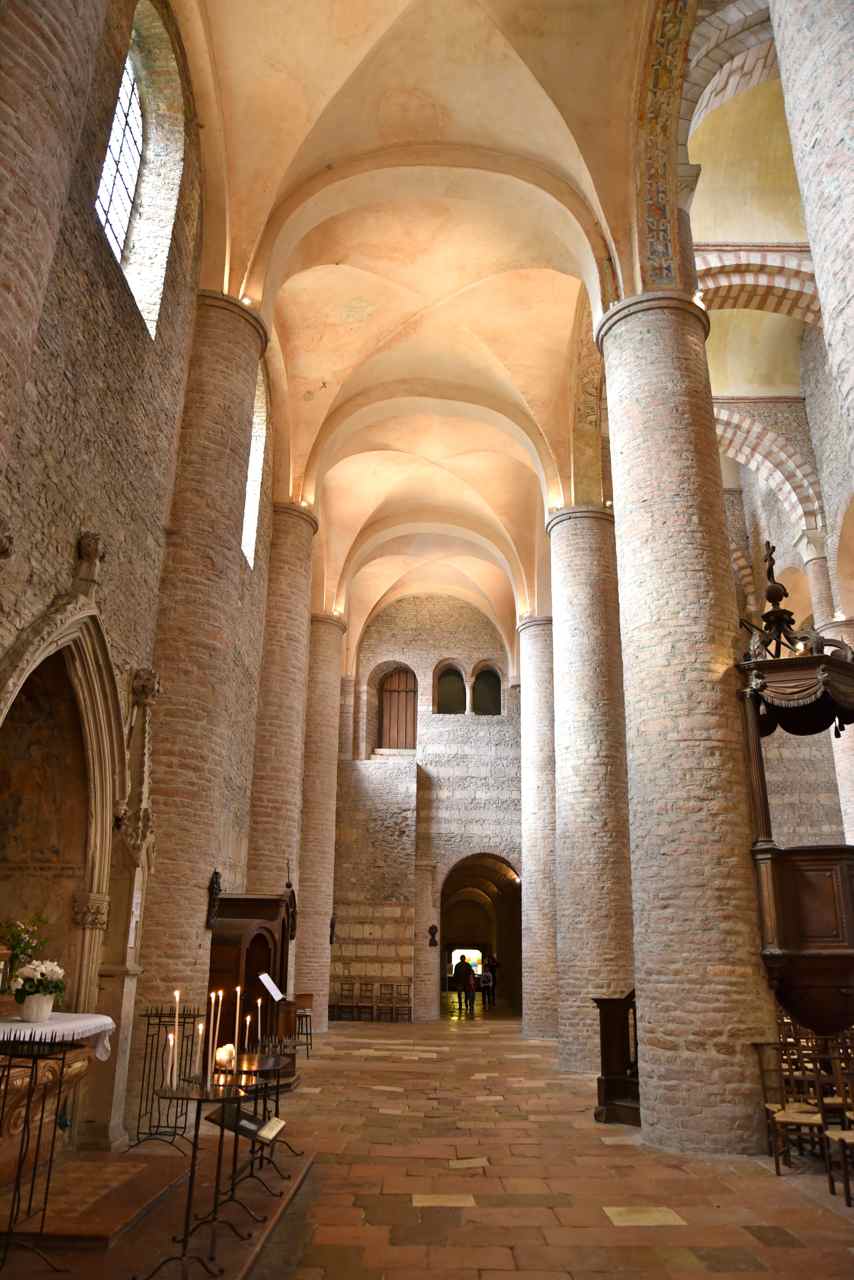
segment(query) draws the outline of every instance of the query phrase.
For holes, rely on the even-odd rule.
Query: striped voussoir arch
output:
[[[743,309],[759,310],[786,315],[810,325],[820,323],[821,315],[810,253],[807,246],[694,246],[698,283],[706,310]]]
[[[736,582],[741,586],[744,595],[746,609],[751,613],[759,613],[756,595],[753,571],[747,557],[742,549],[731,544],[731,561]]]
[[[803,457],[786,438],[740,412],[715,404],[714,411],[719,444],[724,453],[739,463],[748,467],[774,491],[797,530],[821,529],[824,523],[819,496],[820,488],[814,464]]]
[[[688,58],[680,104],[678,130],[678,171],[680,183],[693,188],[698,169],[689,162],[688,141],[695,124],[695,116],[701,106],[703,114],[736,93],[777,73],[775,55],[767,47],[772,40],[767,0],[740,0],[737,4],[728,4],[704,13],[702,5],[689,45]]]

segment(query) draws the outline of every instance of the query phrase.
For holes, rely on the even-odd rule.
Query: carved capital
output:
[[[108,925],[110,900],[108,895],[91,893],[83,893],[74,895],[72,906],[72,916],[74,924],[79,928],[106,931]]]
[[[823,531],[815,528],[804,528],[795,540],[795,548],[801,556],[802,561],[805,566],[813,560],[826,558],[827,554],[826,547],[826,538]]]
[[[139,668],[134,673],[132,683],[132,700],[134,706],[150,707],[156,700],[160,692],[160,684],[159,675],[151,668]]]

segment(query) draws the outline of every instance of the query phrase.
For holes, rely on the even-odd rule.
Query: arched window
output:
[[[457,668],[448,666],[439,674],[436,689],[436,712],[442,714],[464,714],[466,710],[466,690],[463,677]]]
[[[111,248],[123,272],[151,336],[155,336],[177,208],[184,157],[184,93],[169,35],[151,0],[140,0],[134,19],[131,46],[125,65],[95,204],[97,214]]]
[[[250,566],[254,566],[267,431],[267,396],[263,365],[259,365],[254,406],[251,440],[247,472],[243,525],[241,545],[245,557]]]
[[[475,678],[473,688],[472,707],[475,714],[497,716],[501,714],[501,678],[494,669],[487,667],[479,671]]]
[[[96,210],[116,259],[121,263],[123,259],[140,172],[143,146],[143,118],[138,86],[132,60],[129,54],[125,62],[118,99],[96,200]]]
[[[380,747],[388,749],[414,749],[416,745],[417,703],[417,681],[413,672],[405,667],[398,667],[385,676],[380,687]]]

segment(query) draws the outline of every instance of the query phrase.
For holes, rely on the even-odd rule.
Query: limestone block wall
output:
[[[134,3],[122,0],[109,8],[38,331],[37,341],[11,443],[6,483],[0,487],[0,522],[4,517],[15,537],[15,550],[0,572],[0,651],[43,614],[55,596],[69,587],[80,528],[99,531],[106,547],[98,597],[114,659],[122,671],[151,663],[159,586],[195,305],[200,224],[200,176],[198,140],[179,40],[174,41],[187,97],[184,164],[157,336],[152,339],[96,216],[94,202],[127,47]],[[177,36],[165,8],[162,17]]]
[[[332,950],[332,979],[345,978],[401,981],[412,977],[417,766],[412,755],[365,761],[341,761],[339,765],[336,840],[335,888],[336,939]]]
[[[382,755],[366,760],[347,760],[345,745],[339,765],[335,885],[336,943],[333,952],[333,974],[386,967],[388,978],[395,964],[415,979],[415,1017],[432,1017],[438,1012],[440,948],[428,948],[428,925],[439,924],[441,887],[448,870],[462,858],[483,851],[505,857],[521,873],[519,690],[508,686],[508,657],[494,625],[474,607],[450,597],[424,596],[396,601],[371,621],[361,639],[355,685],[355,744],[366,742],[374,730],[364,731],[367,720],[376,716],[376,695],[368,690],[372,672],[401,663],[411,667],[418,681],[417,743],[415,756]],[[443,659],[454,659],[467,678],[479,662],[490,661],[502,675],[504,712],[501,716],[439,715],[432,712],[433,671]]]

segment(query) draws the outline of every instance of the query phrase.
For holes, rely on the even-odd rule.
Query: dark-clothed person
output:
[[[464,997],[467,1011],[469,1004],[469,978],[474,982],[474,971],[463,954],[454,968],[453,973],[458,999],[458,1008],[461,1012],[463,1005]],[[473,993],[471,1002],[473,1007]]]

